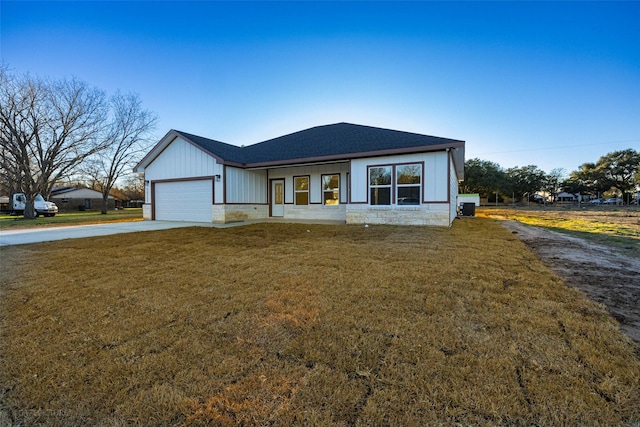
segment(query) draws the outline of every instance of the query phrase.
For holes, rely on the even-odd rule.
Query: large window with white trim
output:
[[[295,205],[299,206],[308,205],[309,203],[309,176],[304,176],[300,177],[294,177],[294,197]]]
[[[419,205],[421,201],[421,188],[422,166],[421,164],[408,164],[406,165],[400,165],[396,166],[396,180],[397,202],[398,205]]]
[[[392,183],[392,166],[377,166],[375,167],[369,167],[370,205],[391,205]]]
[[[336,174],[331,175],[322,175],[322,183],[323,205],[339,205],[339,193],[340,175]]]

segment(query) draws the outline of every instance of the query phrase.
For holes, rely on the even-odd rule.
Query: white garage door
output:
[[[204,222],[212,222],[212,180],[198,180],[196,181],[185,181],[162,183],[155,184],[155,220],[162,220]]]

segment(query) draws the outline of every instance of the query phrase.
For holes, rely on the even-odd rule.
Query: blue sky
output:
[[[145,106],[159,114],[157,138],[173,128],[237,145],[247,145],[317,125],[348,122],[466,140],[467,158],[479,157],[509,167],[533,164],[543,169],[564,168],[568,172],[611,151],[640,146],[640,2],[204,2],[137,1],[133,2],[42,2],[2,0],[1,7],[0,52],[3,62],[16,72],[46,77],[77,77],[110,93],[120,90],[140,93]]]

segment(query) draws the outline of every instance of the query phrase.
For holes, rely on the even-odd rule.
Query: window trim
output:
[[[424,162],[415,162],[410,163],[406,163],[398,164],[394,165],[396,183],[395,188],[395,200],[397,206],[406,207],[413,207],[422,205],[423,188],[424,174],[423,172],[424,168]],[[419,179],[420,177],[420,182],[416,184],[398,184],[398,168],[406,166],[415,166],[413,165],[420,167]],[[402,188],[411,188],[414,187],[418,187],[419,191],[418,204],[398,204],[399,196],[399,190]]]
[[[366,204],[373,207],[389,207],[393,206],[401,209],[410,208],[415,208],[427,203],[424,199],[425,171],[425,163],[423,159],[422,161],[377,164],[367,165],[367,200]],[[419,201],[418,205],[398,205],[397,202],[398,189],[397,178],[397,166],[407,166],[409,165],[419,165],[421,173],[420,178],[421,178],[419,186],[420,190]],[[390,201],[390,205],[380,205],[372,204],[371,195],[370,168],[380,168],[382,167],[391,167],[392,171],[391,178],[391,186],[380,186],[383,188],[391,187]],[[417,186],[417,184],[401,184],[401,187],[406,187]]]
[[[301,175],[297,176],[293,176],[293,202],[294,206],[307,206],[311,204],[310,195],[310,189],[311,179],[310,175]],[[307,190],[297,190],[296,181],[300,178],[307,178]],[[307,193],[307,204],[297,204],[297,193]]]
[[[393,164],[385,164],[381,165],[372,165],[368,166],[367,171],[368,194],[369,204],[371,206],[390,206],[394,204],[394,180],[395,168]],[[391,168],[390,179],[390,184],[371,185],[371,168]],[[389,196],[389,204],[374,204],[371,196],[371,192],[373,188],[389,188],[390,193]]]
[[[336,206],[342,204],[341,199],[340,201],[341,195],[341,173],[328,173],[326,174],[321,174],[320,184],[321,192],[321,202],[323,206]],[[338,185],[336,190],[324,190],[324,177],[326,176],[330,177],[334,176],[338,176]],[[324,194],[328,192],[333,192],[338,191],[337,204],[333,205],[326,205],[325,200]]]

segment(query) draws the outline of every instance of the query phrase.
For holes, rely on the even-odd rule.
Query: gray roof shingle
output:
[[[203,149],[205,151],[212,154],[221,159],[237,163],[245,163],[242,161],[243,157],[242,147],[239,147],[214,140],[206,138],[180,131],[175,131],[189,141]]]
[[[226,161],[246,165],[266,164],[292,161],[300,159],[307,159],[338,158],[342,156],[347,158],[359,153],[371,153],[432,146],[461,145],[463,141],[381,128],[345,123],[339,123],[314,127],[244,147],[238,147],[179,131],[175,131],[204,150]]]

